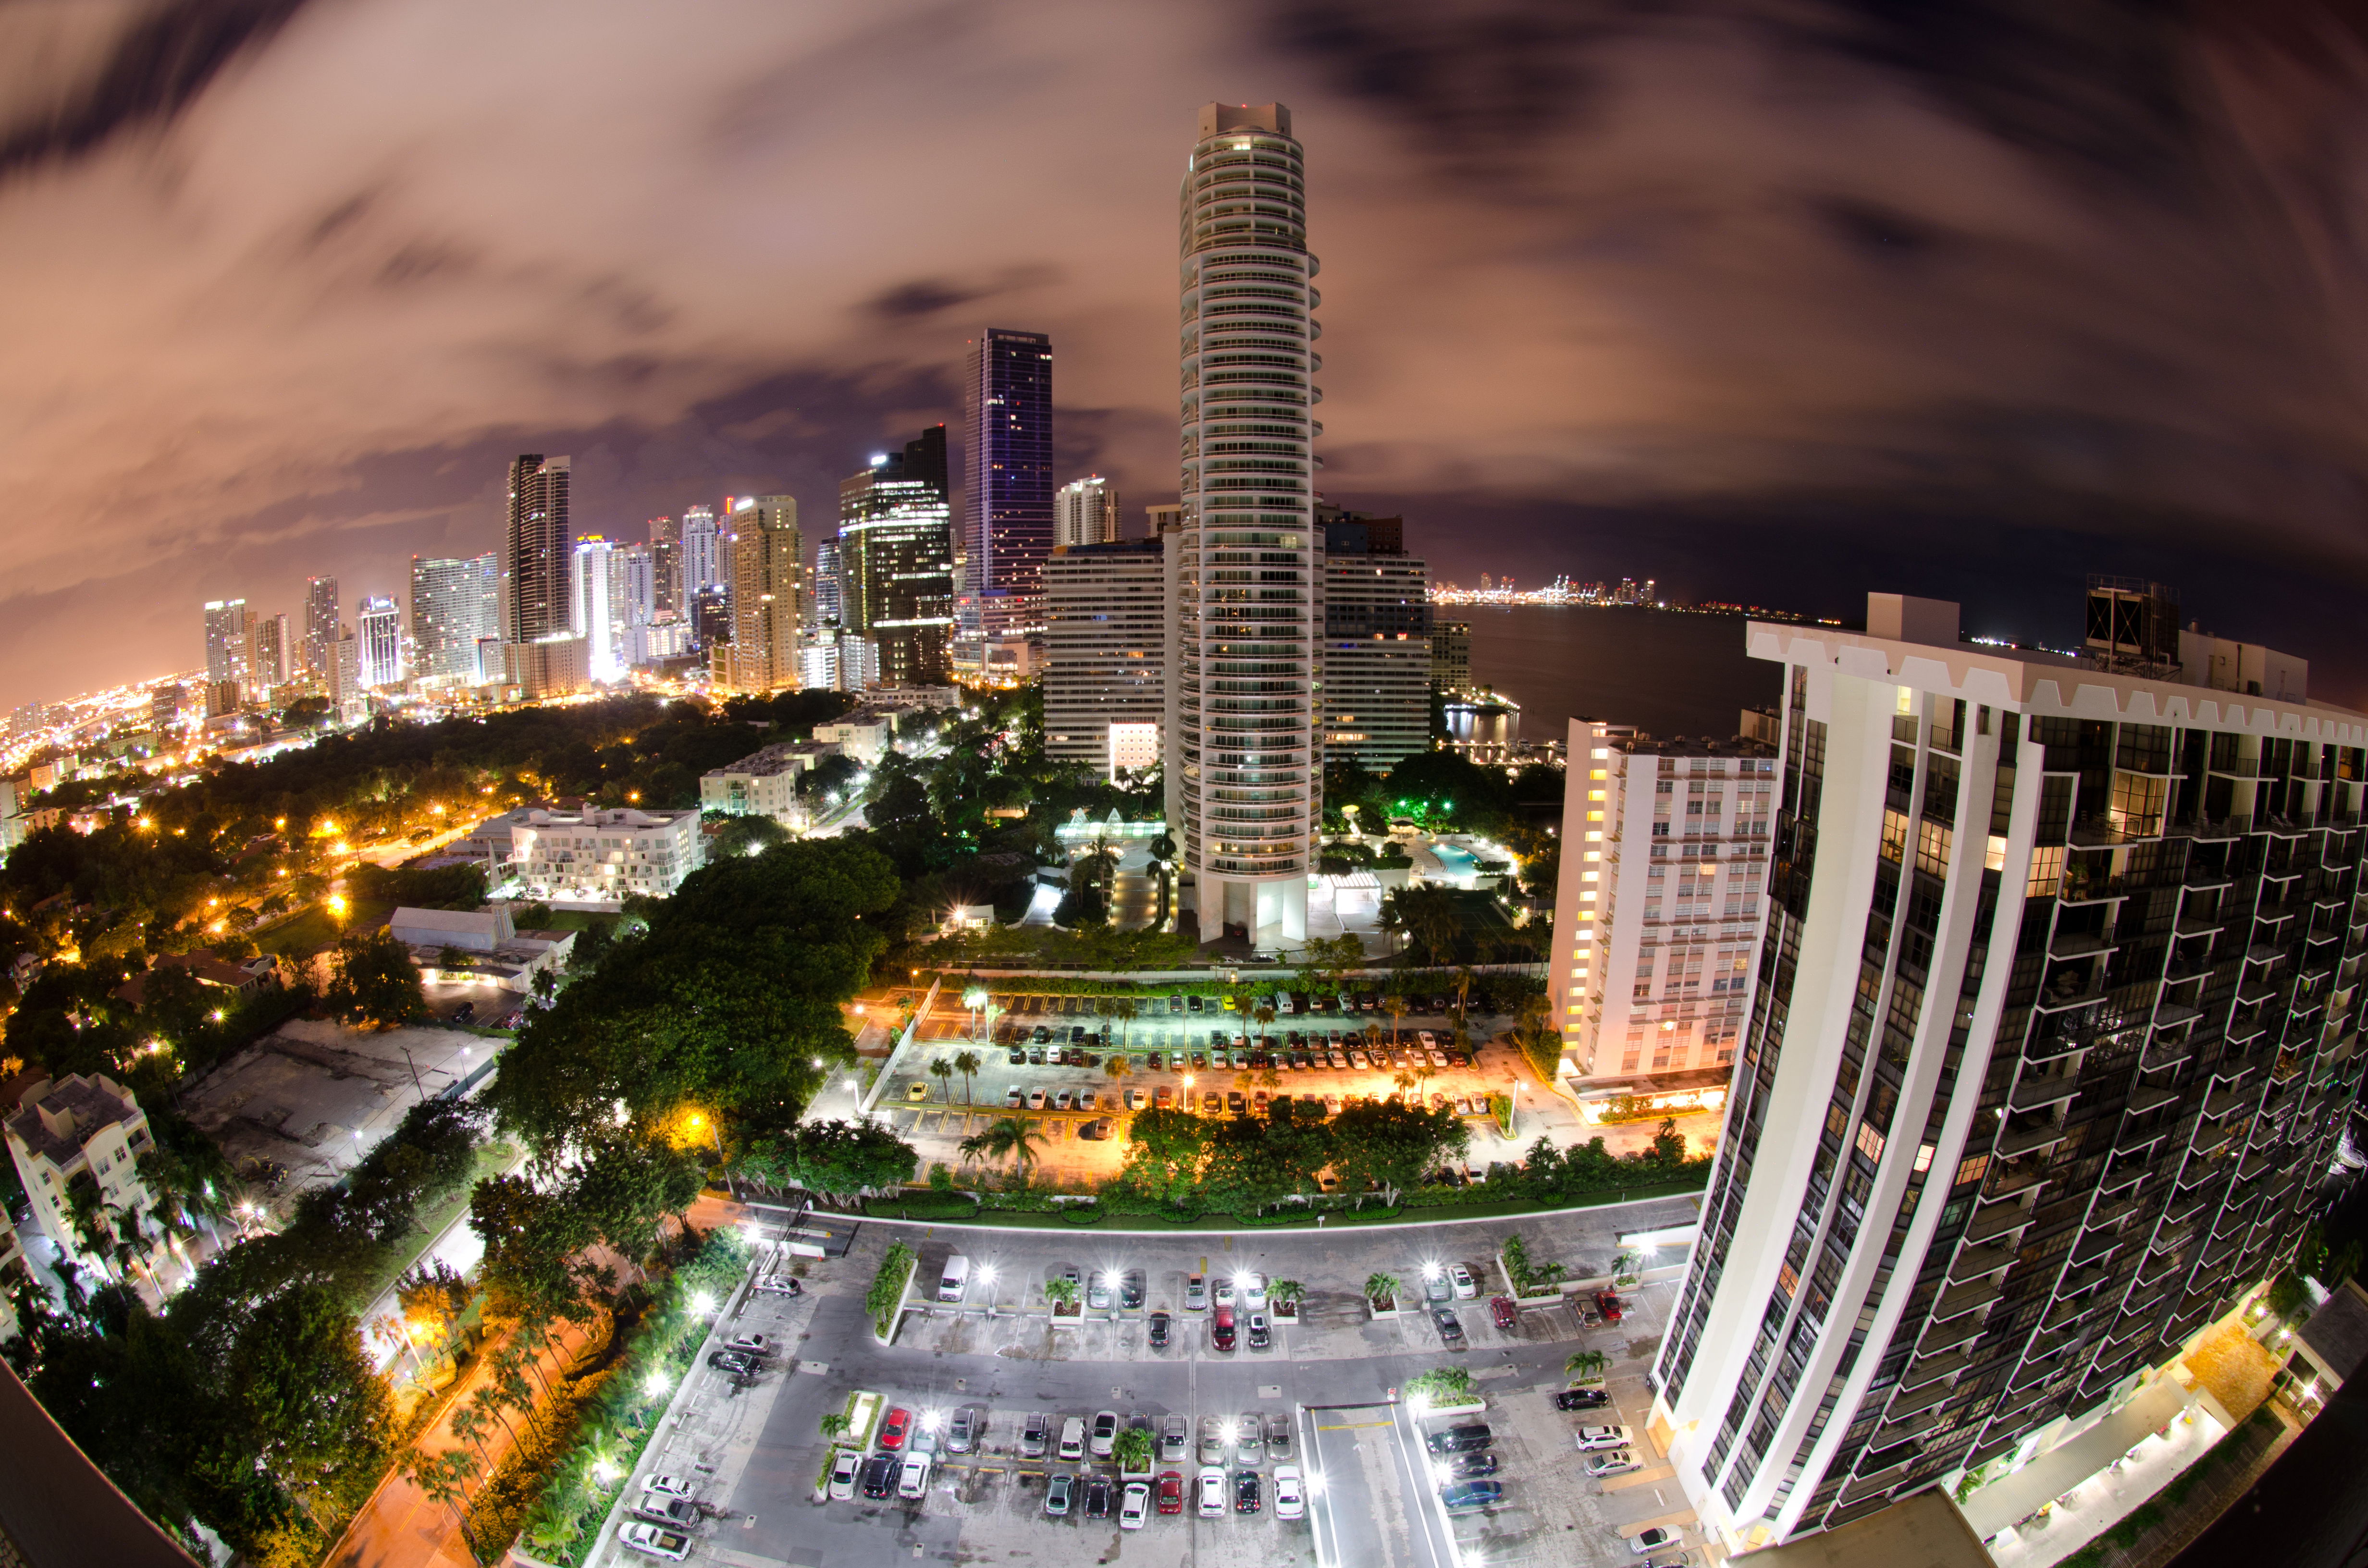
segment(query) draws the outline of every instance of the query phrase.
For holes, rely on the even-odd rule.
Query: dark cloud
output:
[[[1113,475],[1130,510],[1174,493],[1177,183],[1201,101],[1287,101],[1308,148],[1312,244],[1323,257],[1326,490],[1398,511],[1446,575],[1656,575],[1691,593],[1845,611],[1870,586],[1964,597],[1976,624],[2064,636],[2086,571],[2145,574],[2188,585],[2191,615],[2309,654],[2332,690],[2368,686],[2347,599],[2368,586],[2368,14],[2323,0],[1417,0],[894,1],[839,9],[576,0],[564,17],[472,0],[346,0],[336,7],[96,0],[0,13],[1,284],[11,376],[0,380],[0,467],[13,569],[0,594],[0,702],[193,663],[203,597],[295,605],[306,573],[334,571],[352,594],[399,591],[408,554],[488,547],[509,454],[571,452],[584,527],[634,538],[646,517],[737,490],[798,494],[811,534],[829,522],[839,476],[926,423],[957,421],[964,341],[987,321],[1053,335],[1061,469]]]

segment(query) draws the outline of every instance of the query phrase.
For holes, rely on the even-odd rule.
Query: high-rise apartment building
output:
[[[1106,777],[1148,766],[1161,756],[1159,739],[1165,716],[1166,589],[1162,539],[1056,546],[1046,564],[1047,624],[1042,684],[1046,755],[1079,763]]]
[[[732,639],[716,655],[713,671],[718,683],[735,691],[759,692],[800,686],[802,678],[801,646],[803,550],[794,498],[784,494],[740,498],[732,514],[737,537],[733,551]]]
[[[1593,1083],[1695,1073],[1726,1076],[1745,1017],[1768,871],[1775,751],[1759,744],[1654,740],[1629,728],[1575,719],[1569,724],[1561,859],[1548,979],[1554,1022],[1563,1034],[1565,1075]]]
[[[1047,335],[988,327],[970,346],[965,391],[967,434],[962,628],[962,635],[990,642],[1016,635],[1032,635],[1042,628],[1042,566],[1053,541],[1052,351]]]
[[[1053,548],[1115,542],[1122,537],[1119,518],[1119,495],[1113,483],[1099,476],[1089,476],[1061,486],[1054,494]]]
[[[2292,695],[2283,699],[1962,643],[1954,605],[1871,595],[1868,633],[1752,622],[1748,651],[1783,668],[1782,740],[1768,902],[1748,1022],[1691,1265],[1653,1373],[1653,1422],[1704,1523],[1734,1544],[1829,1528],[2005,1455],[2025,1461],[2119,1404],[2291,1257],[2358,1083],[2362,778],[2368,773],[2368,718]]]
[[[208,685],[237,681],[243,687],[253,680],[249,662],[252,644],[251,616],[244,599],[206,602],[204,608]]]
[[[680,576],[681,557],[680,525],[672,515],[649,519],[648,528],[652,578],[651,603],[652,619],[661,614],[679,616],[682,612],[684,597]]]
[[[1402,517],[1373,518],[1318,505],[1318,517],[1325,533],[1324,634],[1319,672],[1325,754],[1327,760],[1353,760],[1377,775],[1430,747],[1430,632],[1427,562],[1405,551]]]
[[[372,595],[360,600],[356,624],[361,684],[367,688],[399,685],[404,677],[400,614],[393,598]]]
[[[1469,623],[1457,621],[1434,621],[1431,638],[1431,685],[1444,693],[1452,694],[1470,689],[1472,683],[1471,642]]]
[[[656,551],[654,545],[627,545],[613,551],[612,569],[616,580],[612,594],[614,611],[622,629],[649,625],[655,618],[658,607],[656,584],[658,576]]]
[[[287,684],[293,675],[291,654],[295,653],[289,616],[283,614],[252,615],[248,618],[248,642],[247,661],[255,700],[263,700],[275,689]]]
[[[687,615],[692,601],[700,591],[723,581],[719,559],[717,521],[712,506],[695,506],[686,508],[677,535],[679,550],[678,573],[680,606]]]
[[[308,577],[302,637],[304,668],[314,676],[325,678],[329,668],[332,647],[336,639],[340,624],[340,604],[338,580],[331,576]]]
[[[509,585],[508,625],[504,629],[508,641],[524,644],[571,632],[571,560],[573,539],[569,524],[570,458],[526,454],[514,460],[509,476],[506,563]]]
[[[1205,941],[1231,932],[1262,947],[1304,941],[1310,851],[1320,819],[1316,645],[1324,631],[1322,562],[1312,488],[1315,356],[1313,352],[1315,258],[1306,251],[1302,152],[1285,107],[1206,105],[1181,193],[1181,528],[1168,539],[1170,633],[1166,773],[1170,826],[1183,845],[1185,903]]]
[[[342,717],[359,714],[364,705],[365,687],[360,643],[352,626],[343,624],[326,650],[326,667],[323,673],[328,699]]]
[[[882,454],[871,466],[840,483],[839,546],[847,625],[877,645],[882,679],[891,686],[946,684],[950,668],[948,645],[953,626],[951,538],[946,487],[945,433],[942,426],[930,427],[901,451]],[[1041,565],[1034,591],[1041,595]]]
[[[411,633],[417,675],[445,684],[475,684],[479,678],[478,642],[487,637],[497,637],[499,632],[494,611],[499,559],[491,553],[474,558],[412,558],[410,596]]]
[[[845,619],[845,601],[841,551],[836,539],[826,537],[817,541],[810,582],[811,624],[817,626],[843,625]]]
[[[615,596],[615,547],[601,536],[586,536],[575,540],[572,582],[571,626],[575,634],[585,641],[587,673],[593,681],[614,681],[622,675],[623,627]]]

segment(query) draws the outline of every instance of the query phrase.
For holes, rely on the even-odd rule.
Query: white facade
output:
[[[589,679],[605,682],[616,680],[622,675],[622,627],[614,596],[613,547],[603,538],[593,536],[575,540],[572,574],[572,631],[584,642]]]
[[[400,614],[393,597],[374,596],[362,598],[356,621],[360,685],[371,688],[400,685],[404,677]]]
[[[1156,740],[1166,712],[1166,583],[1161,539],[1055,548],[1045,566],[1047,628],[1044,650],[1043,686],[1045,750],[1051,756],[1081,764],[1110,778],[1115,768],[1148,767],[1148,762],[1121,763],[1110,748],[1116,728],[1127,725],[1130,735],[1147,725]]]
[[[1625,728],[1576,719],[1569,724],[1561,862],[1547,989],[1565,1046],[1564,1074],[1582,1084],[1730,1066],[1745,1015],[1767,872],[1774,782],[1772,748],[1656,742]]]
[[[1778,803],[1755,989],[1695,1248],[1653,1372],[1654,1415],[1686,1496],[1730,1550],[1847,1522],[1987,1461],[2041,1451],[2114,1407],[2291,1257],[2360,1080],[2362,803],[2368,719],[2344,710],[2100,670],[2055,655],[1996,653],[1958,642],[1953,605],[1871,604],[1869,634],[1753,622],[1748,652],[1784,667]]]
[[[1061,486],[1054,494],[1053,547],[1110,543],[1120,540],[1119,498],[1114,485],[1102,476],[1089,476]]]
[[[630,895],[666,896],[703,862],[697,812],[647,812],[627,809],[587,811],[578,813],[532,810],[512,824],[510,869],[526,897],[579,902],[619,901]]]
[[[678,564],[681,601],[687,607],[701,589],[720,585],[725,582],[720,552],[718,523],[712,507],[696,505],[685,509],[680,528]]]
[[[146,1116],[127,1088],[105,1076],[74,1074],[57,1081],[40,1080],[26,1089],[4,1126],[10,1154],[39,1227],[63,1252],[90,1271],[112,1270],[114,1260],[91,1254],[74,1225],[73,1191],[77,1182],[88,1181],[97,1200],[107,1208],[145,1212],[155,1199],[137,1173],[136,1159],[154,1145]]]
[[[1205,105],[1180,195],[1182,527],[1168,539],[1170,630],[1166,772],[1169,821],[1182,846],[1185,914],[1179,926],[1208,941],[1230,933],[1262,949],[1305,940],[1307,884],[1320,809],[1315,646],[1324,628],[1322,560],[1312,487],[1316,323],[1315,258],[1306,252],[1303,157],[1285,107]]]
[[[803,827],[808,815],[795,790],[799,778],[823,758],[840,754],[838,745],[819,742],[778,744],[702,775],[700,782],[701,811],[734,815],[765,815],[788,827]]]

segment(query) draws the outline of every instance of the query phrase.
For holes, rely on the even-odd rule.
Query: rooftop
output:
[[[837,755],[839,748],[836,744],[825,742],[779,743],[706,773],[703,778],[722,778],[733,776],[764,777],[799,771],[820,757]]]
[[[7,1119],[8,1131],[36,1153],[61,1166],[71,1163],[94,1133],[139,1114],[136,1103],[121,1085],[104,1076],[74,1074],[59,1081],[40,1080],[26,1088],[16,1114]]]
[[[1784,1543],[1741,1553],[1729,1561],[1759,1568],[1992,1568],[1993,1559],[1952,1500],[1938,1489],[1916,1494],[1861,1519]]]
[[[2313,1360],[2335,1377],[2349,1381],[2368,1359],[2368,1295],[2356,1279],[2344,1281],[2295,1332]]]

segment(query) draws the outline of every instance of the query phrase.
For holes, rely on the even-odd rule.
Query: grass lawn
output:
[[[547,926],[542,928],[563,931],[584,931],[598,926],[612,926],[623,917],[618,913],[553,910]]]
[[[256,934],[254,939],[261,951],[277,956],[301,956],[334,943],[349,930],[370,930],[390,918],[395,905],[356,900],[342,921],[330,914],[324,903],[317,903],[279,925]]]

